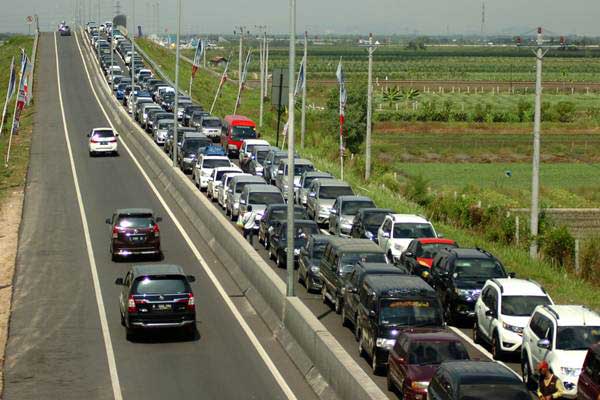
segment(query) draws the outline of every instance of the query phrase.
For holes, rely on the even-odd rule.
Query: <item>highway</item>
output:
[[[109,125],[96,101],[86,74],[75,37],[55,37],[52,33],[41,34],[38,67],[35,125],[19,246],[11,327],[7,346],[4,398],[9,399],[141,399],[196,398],[251,399],[316,398],[313,391],[215,256],[166,193],[155,193],[130,153],[121,144],[119,157],[88,157],[86,133],[92,128]],[[103,220],[116,209],[124,207],[150,207],[162,218],[161,233],[165,262],[178,264],[198,279],[193,285],[198,316],[198,335],[193,341],[172,332],[141,336],[134,342],[127,341],[119,319],[118,304],[119,288],[113,283],[134,262],[112,263],[108,249],[109,231]],[[251,337],[243,327],[244,323],[251,329]],[[218,278],[218,288],[211,276]]]

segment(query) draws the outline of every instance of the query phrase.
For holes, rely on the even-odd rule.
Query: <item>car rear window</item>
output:
[[[362,201],[347,201],[343,202],[342,207],[342,215],[356,215],[361,208],[368,208],[375,207],[375,204],[371,201],[366,201],[360,200]]]
[[[429,243],[427,244],[423,244],[421,248],[417,253],[417,257],[426,258],[434,258],[438,251],[442,249],[449,249],[458,247],[454,244],[440,243]]]
[[[114,134],[112,130],[102,130],[98,131],[95,131],[93,135],[96,138],[110,138],[114,137]]]
[[[202,122],[202,126],[208,128],[221,128],[221,121],[217,119],[203,119]]]
[[[138,278],[135,282],[132,292],[139,295],[146,294],[177,294],[190,292],[189,286],[185,278],[180,276],[173,276],[167,275],[165,276],[147,276]]]
[[[365,252],[361,253],[348,253],[343,255],[341,260],[343,265],[353,265],[360,261],[365,262],[386,263],[385,256],[383,253],[368,253]]]
[[[126,228],[148,228],[154,226],[154,221],[152,215],[131,215],[119,217],[117,224],[119,227]]]
[[[335,199],[340,196],[349,195],[354,195],[351,186],[321,186],[319,193],[319,198],[324,199]]]
[[[231,166],[231,162],[227,159],[205,159],[204,158],[202,167],[205,168],[211,168],[209,169],[220,167],[226,167]]]
[[[427,223],[396,223],[394,225],[393,238],[425,238],[436,237],[431,225]]]
[[[531,398],[526,389],[521,384],[506,384],[488,383],[488,377],[479,384],[461,385],[459,393],[459,400],[466,400],[480,399],[493,400],[504,400],[508,399],[515,400],[530,400]]]
[[[270,192],[255,192],[249,194],[248,204],[261,204],[267,205],[284,203],[284,199],[280,193]]]
[[[409,364],[430,365],[436,365],[441,363],[446,360],[468,360],[469,356],[464,346],[458,341],[422,341],[420,342],[412,342],[409,352]]]
[[[249,139],[253,139],[257,137],[254,127],[246,126],[235,126],[232,130],[232,136],[233,140]]]

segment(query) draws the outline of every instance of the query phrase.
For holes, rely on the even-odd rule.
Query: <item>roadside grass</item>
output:
[[[547,288],[557,304],[566,303],[583,304],[595,310],[600,310],[600,291],[598,287],[543,260],[530,260],[527,249],[519,247],[492,242],[483,238],[480,234],[445,224],[436,223],[436,229],[447,237],[455,239],[464,247],[478,246],[489,250],[507,265],[509,270],[516,272],[519,277],[537,280]],[[363,175],[364,168],[362,157],[357,156],[346,161],[344,179],[352,185],[356,192],[370,196],[378,206],[392,209],[398,212],[405,212],[425,214],[423,209],[399,195],[400,182],[380,164],[374,163],[373,179],[368,182],[364,182]],[[340,173],[337,146],[337,133],[325,131],[322,113],[308,112],[306,146],[303,150],[299,145],[299,129],[296,130],[297,151],[304,157],[311,159],[317,168],[330,172],[339,177]],[[219,78],[200,72],[194,84],[193,90],[194,98],[209,109]],[[159,63],[166,73],[173,77],[175,60],[172,52],[148,41],[140,40],[139,44],[149,56]],[[244,94],[240,112],[258,122],[259,97],[258,90],[246,90]],[[237,92],[234,85],[227,85],[214,112],[215,115],[223,116],[232,112]],[[262,137],[275,143],[275,114],[270,106],[266,103],[265,124],[261,131]],[[191,65],[183,63],[180,70],[181,86],[186,91]]]
[[[18,135],[13,136],[11,148],[11,155],[8,167],[5,165],[5,161],[14,109],[15,94],[9,103],[4,131],[0,134],[0,153],[1,157],[0,164],[0,208],[4,200],[13,190],[23,188],[25,183],[28,165],[34,114],[33,101],[29,107],[25,107],[21,116],[21,123]],[[15,36],[6,41],[0,48],[0,97],[2,101],[1,108],[5,99],[8,82],[11,59],[15,56],[16,67],[19,68],[20,48],[24,48],[30,56],[33,44],[33,37],[23,36]]]

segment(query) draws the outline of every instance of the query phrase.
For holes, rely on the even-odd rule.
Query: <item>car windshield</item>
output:
[[[221,128],[221,121],[217,119],[203,119],[202,122],[202,126],[206,128]]]
[[[313,166],[309,164],[305,164],[297,165],[295,163],[294,168],[294,176],[300,176],[305,172],[314,170]],[[286,166],[286,170],[283,174],[287,175],[287,168]]]
[[[300,239],[307,240],[311,235],[319,233],[319,227],[315,224],[295,224],[294,229],[294,239]],[[286,227],[282,230],[281,239],[283,242],[287,237],[287,224]]]
[[[204,159],[203,161],[202,168],[208,168],[227,167],[231,165],[231,162],[227,159]]]
[[[411,344],[409,352],[409,364],[430,365],[435,365],[440,364],[444,361],[449,360],[468,360],[469,358],[467,351],[461,342],[457,341],[425,341],[421,342],[415,342]]]
[[[416,257],[423,258],[434,258],[437,253],[440,249],[450,248],[454,248],[458,247],[454,244],[430,243],[426,244],[422,244],[417,252]]]
[[[376,212],[374,213],[370,213],[364,214],[363,223],[366,227],[374,228],[378,228],[383,222],[387,214],[388,213],[380,212]]]
[[[272,210],[270,214],[270,219],[273,221],[282,221],[287,219],[287,208],[279,208]],[[294,211],[294,218],[297,219],[305,219],[306,215],[304,209],[299,209],[295,208]]]
[[[158,128],[161,130],[167,130],[173,127],[174,124],[171,122],[172,123],[166,122],[162,123],[159,123]]]
[[[163,276],[165,277],[154,276],[150,277],[146,277],[136,280],[135,286],[132,293],[139,295],[160,294],[177,294],[190,292],[189,286],[183,277]]]
[[[316,261],[320,261],[325,251],[326,246],[327,242],[323,242],[321,243],[313,243],[312,252],[312,258]]]
[[[251,204],[262,204],[266,205],[275,204],[279,204],[284,202],[282,195],[280,193],[272,192],[255,192],[249,194],[248,203]]]
[[[229,173],[234,171],[231,170],[221,170],[223,171],[218,171],[216,174],[215,180],[220,181],[221,181],[224,174]]]
[[[530,400],[531,398],[528,392],[522,384],[490,383],[484,382],[486,383],[477,384],[461,385],[459,399],[462,400],[504,400],[508,399],[515,400]]]
[[[341,262],[343,266],[348,266],[353,267],[356,263],[360,261],[365,262],[384,263],[386,262],[384,254],[379,252],[373,253],[364,252],[360,253],[349,253],[343,254],[341,258]]]
[[[98,131],[94,131],[93,137],[97,139],[104,138],[113,138],[114,136],[114,134],[112,130],[100,130]]]
[[[371,201],[360,200],[362,201],[344,201],[342,205],[342,210],[341,215],[349,215],[351,216],[356,215],[361,208],[366,208],[375,207],[374,203]]]
[[[154,221],[151,215],[141,215],[133,216],[128,216],[122,217],[118,219],[117,226],[124,228],[150,228],[154,226]]]
[[[537,305],[546,305],[551,304],[550,299],[546,296],[502,296],[501,314],[509,316],[530,316]]]
[[[204,147],[207,146],[207,142],[204,140],[186,140],[183,145],[182,148],[185,152],[193,152],[197,151],[200,147]]]
[[[339,196],[348,195],[352,195],[354,194],[350,186],[321,186],[319,193],[319,197],[322,199],[335,199]]]
[[[557,341],[556,348],[560,350],[586,350],[593,344],[600,342],[600,326],[559,326],[557,332]]]
[[[257,162],[261,163],[261,165],[264,161],[269,152],[269,150],[260,150],[256,152],[256,158]]]
[[[436,237],[431,225],[427,223],[395,223],[393,230],[393,238],[417,238],[432,237]]]
[[[308,188],[312,182],[316,179],[326,179],[326,178],[315,176],[309,176],[304,178],[303,187],[304,188]]]
[[[257,137],[254,127],[246,126],[234,126],[232,130],[232,136],[234,140],[251,139],[253,139]]]
[[[382,299],[379,304],[380,310],[379,314],[381,324],[386,325],[394,325],[418,327],[431,326],[441,326],[443,322],[441,311],[437,300],[417,298],[418,299]]]
[[[495,278],[505,277],[504,271],[500,264],[494,260],[490,259],[459,259],[455,261],[455,268],[454,273],[456,273],[458,278],[467,279],[473,279],[473,278],[481,280]]]

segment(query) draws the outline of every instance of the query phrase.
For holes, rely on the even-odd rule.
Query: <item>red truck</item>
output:
[[[222,127],[221,144],[229,157],[237,157],[243,140],[248,139],[254,139],[260,136],[256,133],[256,124],[250,119],[244,116],[238,115],[227,115],[224,119]]]

